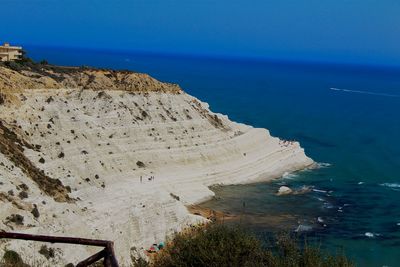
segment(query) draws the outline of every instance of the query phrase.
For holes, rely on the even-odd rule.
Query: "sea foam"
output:
[[[282,176],[282,178],[292,180],[296,178],[297,176],[298,178],[298,175],[293,173],[285,172]]]
[[[400,184],[396,183],[383,183],[379,185],[382,186],[390,188],[397,191],[400,190]]]
[[[380,234],[378,233],[366,232],[364,235],[369,238],[374,238],[380,236]]]
[[[331,166],[333,164],[321,162],[317,162],[316,165],[317,168],[327,168]]]
[[[316,189],[312,189],[312,191],[320,193],[327,193],[327,191],[325,190]]]
[[[365,236],[371,238],[375,237],[374,233],[368,232],[367,233],[366,231]]]

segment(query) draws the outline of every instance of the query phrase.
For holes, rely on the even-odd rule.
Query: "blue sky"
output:
[[[30,45],[118,49],[174,53],[228,56],[237,56],[294,60],[326,61],[362,64],[400,65],[400,0],[359,0],[355,1],[341,0],[290,0],[249,0],[245,1],[231,0],[184,0],[180,1],[164,0],[115,0],[111,1],[67,0],[1,0],[3,9],[8,11],[2,13],[2,26],[0,30],[0,41],[8,41],[25,45]]]

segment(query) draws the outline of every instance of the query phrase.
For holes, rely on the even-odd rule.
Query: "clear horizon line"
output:
[[[248,55],[209,53],[183,52],[179,52],[156,50],[130,49],[122,49],[120,48],[112,49],[100,47],[87,47],[71,46],[53,45],[31,44],[21,44],[26,47],[47,48],[55,49],[78,50],[113,53],[120,54],[129,53],[147,55],[154,55],[171,57],[194,58],[214,59],[227,60],[242,61],[265,62],[279,63],[284,64],[315,65],[338,66],[343,66],[364,68],[385,69],[400,70],[400,65],[378,63],[374,64],[370,63],[350,62],[329,60],[303,59],[291,59],[278,57],[258,56]]]

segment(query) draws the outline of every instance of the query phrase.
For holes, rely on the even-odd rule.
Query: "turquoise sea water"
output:
[[[213,111],[226,114],[233,120],[259,127],[268,128],[273,135],[287,139],[300,141],[307,154],[320,164],[321,168],[296,173],[270,183],[215,188],[218,197],[203,205],[235,214],[242,214],[242,221],[261,236],[266,232],[284,229],[295,230],[300,225],[302,230],[310,230],[309,235],[322,243],[323,247],[332,251],[342,248],[361,266],[400,266],[400,70],[370,67],[291,63],[199,58],[95,51],[29,48],[30,56],[38,60],[45,58],[51,63],[69,65],[88,65],[146,72],[163,81],[178,83],[189,93],[209,103]],[[274,193],[282,185],[287,185],[295,189],[310,186],[314,190],[306,194],[276,197]]]

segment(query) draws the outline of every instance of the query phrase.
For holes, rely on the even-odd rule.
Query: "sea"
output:
[[[216,197],[201,205],[240,217],[239,222],[263,238],[272,233],[287,231],[308,236],[308,241],[332,253],[344,252],[359,266],[400,266],[400,69],[378,66],[370,66],[293,62],[236,58],[221,58],[143,53],[128,51],[109,51],[63,48],[26,47],[29,56],[38,61],[44,59],[53,64],[123,69],[147,73],[160,80],[179,84],[186,92],[210,104],[210,110],[228,115],[231,120],[270,130],[272,135],[286,139],[299,141],[307,154],[317,163],[316,168],[287,174],[271,182],[245,185],[214,187]],[[283,185],[304,193],[277,197],[274,193]]]

